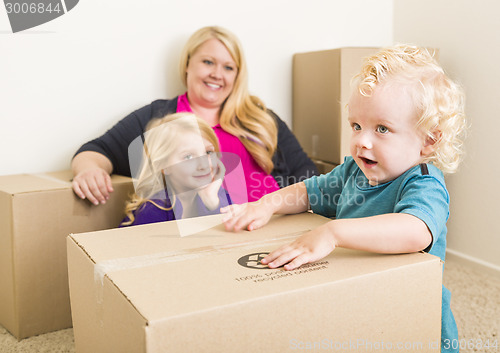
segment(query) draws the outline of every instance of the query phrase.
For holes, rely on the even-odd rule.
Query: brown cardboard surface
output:
[[[75,340],[78,353],[93,352],[237,352],[258,351],[279,352],[295,350],[312,342],[326,345],[347,342],[356,344],[359,351],[370,351],[368,343],[421,343],[427,345],[440,339],[441,289],[441,263],[439,258],[427,254],[383,255],[343,249],[337,249],[325,259],[289,272],[279,269],[255,269],[241,266],[237,261],[244,256],[268,252],[329,220],[309,213],[274,217],[267,227],[251,232],[227,233],[220,225],[189,237],[178,237],[174,221],[122,229],[71,235],[68,239],[68,257]],[[220,216],[208,216],[184,221],[205,222]]]
[[[58,173],[54,175],[54,173],[50,173],[46,174],[33,174],[11,175],[1,176],[0,178],[2,189],[5,192],[11,194],[17,194],[31,192],[35,192],[58,189],[63,189],[71,186],[70,181],[71,176],[69,173],[65,179],[64,174]]]
[[[14,285],[13,256],[13,240],[11,236],[4,236],[12,233],[12,209],[9,202],[9,195],[0,192],[0,215],[2,215],[2,220],[0,223],[0,274],[0,316],[1,320],[0,323],[6,327],[15,327],[15,323],[16,311]]]
[[[347,111],[346,107],[351,91],[350,83],[354,75],[358,73],[361,68],[363,58],[376,52],[379,48],[348,47],[334,49],[294,54],[293,59],[293,131],[297,138],[308,155],[312,158],[335,164],[341,164],[345,156],[350,155],[349,147],[350,127],[347,118]]]
[[[318,170],[320,174],[324,174],[328,173],[336,167],[338,165],[330,163],[315,159],[313,159],[313,161],[318,169]]]
[[[69,299],[65,237],[72,232],[89,231],[116,227],[123,216],[124,201],[133,188],[130,178],[116,176],[112,178],[115,191],[107,204],[95,207],[85,200],[81,200],[75,196],[71,188],[71,171],[63,171],[54,173],[13,176],[0,176],[0,209],[1,213],[0,254],[1,263],[0,278],[0,323],[19,339],[72,326]]]

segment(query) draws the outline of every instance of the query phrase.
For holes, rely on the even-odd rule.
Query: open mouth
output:
[[[373,166],[377,164],[377,162],[373,160],[363,157],[360,157],[360,158],[363,162],[365,165],[369,166]]]

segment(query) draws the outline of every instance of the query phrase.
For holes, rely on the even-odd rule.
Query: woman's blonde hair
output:
[[[387,82],[404,84],[413,88],[412,97],[419,116],[417,127],[434,141],[434,151],[422,161],[431,162],[445,173],[454,173],[458,168],[463,152],[463,137],[466,126],[466,118],[464,110],[465,100],[463,89],[456,83],[446,76],[443,69],[438,65],[433,56],[427,49],[411,45],[399,44],[392,47],[386,48],[375,54],[365,59],[361,71],[355,78],[360,93],[365,96],[369,96],[376,86]]]
[[[129,225],[133,223],[135,219],[134,212],[146,202],[150,202],[160,209],[167,210],[172,209],[175,202],[175,194],[171,202],[172,206],[168,208],[161,206],[151,200],[153,196],[161,192],[165,192],[166,182],[162,170],[166,167],[165,162],[176,148],[182,143],[186,143],[184,137],[186,132],[199,134],[214,146],[215,153],[220,151],[219,143],[214,131],[209,124],[192,113],[176,113],[159,118],[151,120],[147,126],[144,135],[144,142],[142,150],[142,159],[140,167],[134,182],[135,192],[126,204],[125,211],[128,221],[122,223],[122,225]]]
[[[182,51],[180,63],[180,72],[183,83],[187,86],[187,69],[191,57],[203,43],[210,39],[217,39],[226,47],[237,66],[237,74],[232,91],[221,108],[220,119],[220,125],[226,131],[238,137],[245,147],[251,154],[260,167],[269,174],[273,168],[272,158],[277,146],[277,121],[268,113],[265,105],[258,97],[250,95],[248,91],[248,75],[246,61],[240,44],[236,36],[226,29],[215,26],[201,28],[190,37]]]

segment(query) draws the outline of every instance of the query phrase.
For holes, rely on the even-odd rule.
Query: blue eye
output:
[[[189,160],[193,158],[193,155],[191,154],[187,154],[183,157],[185,160]]]
[[[390,131],[389,130],[387,127],[386,127],[382,125],[380,125],[378,126],[376,131],[380,133],[384,134]]]
[[[225,66],[225,70],[229,71],[233,71],[235,69],[231,66]]]
[[[360,125],[356,123],[352,123],[351,125],[353,130],[356,131],[357,131],[361,130],[361,126]]]
[[[204,63],[208,65],[212,65],[214,63],[210,60],[207,59],[203,60],[203,64]]]

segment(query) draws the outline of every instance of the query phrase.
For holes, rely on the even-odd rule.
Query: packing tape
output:
[[[44,179],[59,183],[62,185],[70,187],[72,187],[72,183],[69,181],[62,180],[58,178],[42,173],[37,173],[39,174],[33,174],[33,176]]]
[[[92,205],[89,201],[80,199],[75,193],[75,202],[73,202],[73,210],[72,214],[75,216],[80,216],[89,217],[92,207]],[[72,185],[71,181],[62,180],[53,176],[42,173],[37,174],[33,174],[33,176],[58,183],[62,186],[68,187],[72,189]]]
[[[279,237],[263,240],[259,240],[221,245],[208,246],[204,247],[174,251],[157,253],[148,255],[115,259],[107,260],[96,263],[94,267],[94,280],[102,287],[104,278],[108,273],[151,266],[173,262],[183,261],[208,256],[215,254],[222,254],[237,248],[249,250],[266,244],[271,244],[295,239],[309,230],[302,231],[288,234]]]

